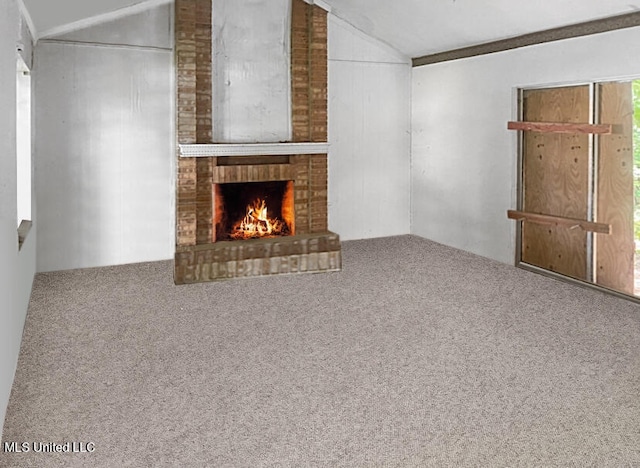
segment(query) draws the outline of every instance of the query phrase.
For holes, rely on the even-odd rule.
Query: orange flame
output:
[[[268,216],[266,203],[264,199],[258,198],[247,206],[245,217],[240,221],[234,225],[231,234],[232,239],[248,239],[252,238],[283,235],[286,225],[281,221],[277,219],[270,219]]]

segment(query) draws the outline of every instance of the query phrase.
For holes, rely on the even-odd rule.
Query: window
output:
[[[16,67],[16,150],[17,220],[20,246],[31,224],[32,188],[31,119],[31,81],[30,70],[18,52]]]

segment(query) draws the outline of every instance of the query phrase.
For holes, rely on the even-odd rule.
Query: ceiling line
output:
[[[16,0],[20,11],[25,21],[31,35],[31,40],[32,38],[33,43],[37,42],[38,34],[34,23],[29,11],[26,7],[23,0]]]
[[[307,3],[311,5],[316,5],[321,8],[325,10],[326,12],[330,13],[332,9],[332,7],[324,1],[322,0],[303,0]]]
[[[93,47],[97,47],[119,49],[145,50],[150,51],[173,52],[173,48],[169,47],[122,44],[74,40],[69,40],[50,38],[44,38],[40,40],[40,44],[68,45],[72,46]]]
[[[112,11],[86,18],[73,22],[51,28],[42,32],[39,38],[51,38],[56,36],[73,32],[82,29],[118,19],[145,11],[154,7],[166,4],[172,3],[174,0],[145,0],[138,3]]]
[[[331,29],[331,22],[335,21],[340,24],[337,26],[342,27],[346,26],[352,29],[357,34],[359,38],[364,40],[370,44],[373,44],[379,47],[383,46],[387,51],[385,52],[392,52],[393,54],[403,58],[407,63],[410,63],[411,59],[409,55],[402,52],[391,44],[380,38],[373,36],[347,20],[333,12],[329,17],[329,26]],[[330,56],[328,60],[332,60]]]
[[[412,65],[415,67],[500,52],[533,45],[590,35],[622,29],[640,26],[640,11],[621,15],[540,31],[510,38],[442,52],[412,58]]]

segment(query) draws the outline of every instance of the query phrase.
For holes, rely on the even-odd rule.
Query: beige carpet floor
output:
[[[640,305],[538,275],[412,236],[343,242],[343,272],[262,278],[183,286],[173,285],[171,261],[37,274],[27,319],[17,371],[4,428],[1,467],[183,467],[526,466],[640,467]],[[91,452],[53,453],[41,451],[67,442]],[[25,443],[29,453],[8,453],[11,442]]]

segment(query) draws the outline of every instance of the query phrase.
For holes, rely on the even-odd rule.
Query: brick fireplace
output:
[[[212,45],[211,0],[175,0],[177,150],[175,284],[181,284],[253,276],[341,270],[341,252],[339,236],[327,230],[327,15],[324,9],[301,0],[292,0],[290,45],[291,119],[291,142],[228,143],[212,142]],[[246,224],[256,224],[258,233],[245,230]],[[280,230],[268,231],[266,218]]]

